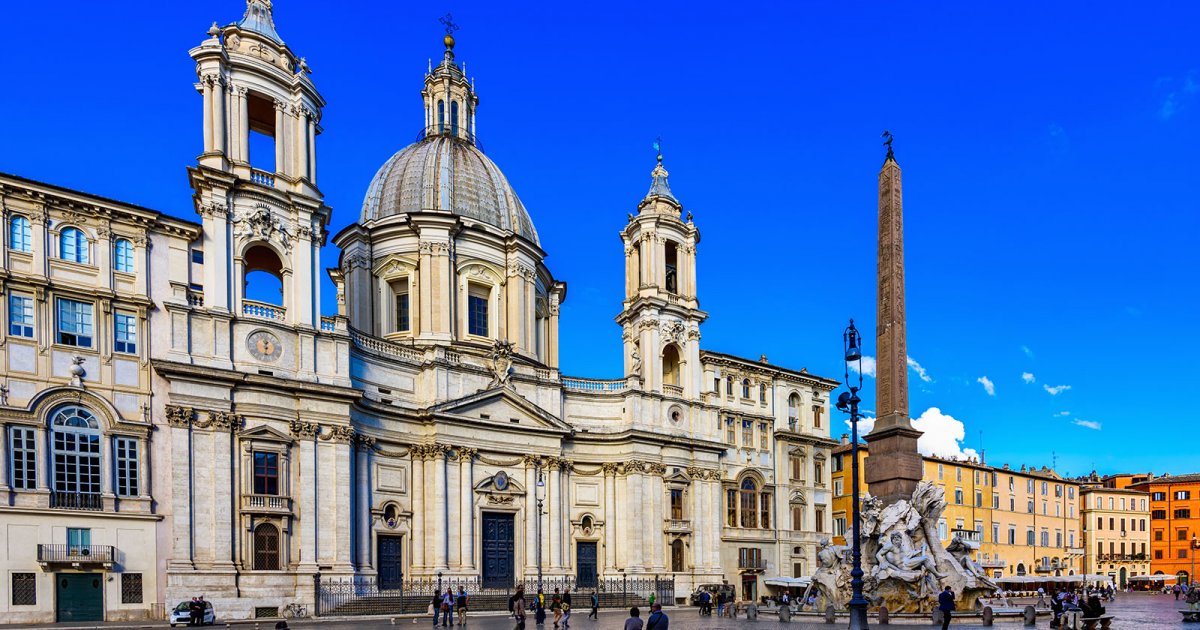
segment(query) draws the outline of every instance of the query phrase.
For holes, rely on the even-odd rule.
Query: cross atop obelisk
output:
[[[871,489],[871,494],[889,504],[901,499],[909,499],[922,477],[922,458],[917,449],[917,440],[921,434],[912,427],[909,419],[906,339],[901,172],[892,149],[893,135],[885,130],[883,135],[888,152],[879,175],[877,288],[876,422],[871,433],[865,437],[870,446],[870,454],[866,462],[865,478]]]

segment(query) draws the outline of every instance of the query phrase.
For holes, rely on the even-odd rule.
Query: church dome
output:
[[[370,183],[362,208],[361,219],[363,223],[395,215],[422,212],[447,212],[479,221],[519,235],[540,246],[536,231],[528,213],[499,168],[475,146],[471,139],[448,135],[431,135],[399,151],[383,164]]]

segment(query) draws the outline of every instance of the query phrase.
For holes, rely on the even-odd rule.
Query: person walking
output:
[[[431,612],[433,617],[432,622],[432,626],[436,628],[438,626],[441,613],[441,594],[439,590],[435,590],[430,603],[429,609]]]
[[[716,597],[717,616],[720,617],[724,616],[725,600],[725,595],[724,591],[719,591]]]
[[[554,615],[553,627],[558,629],[562,616],[562,597],[559,591],[558,587],[555,587],[551,602],[551,609]]]
[[[948,630],[952,614],[955,608],[955,598],[950,586],[946,586],[942,593],[938,595],[938,606],[943,615],[942,630]]]
[[[646,622],[645,630],[668,630],[669,626],[669,618],[662,610],[661,604],[656,603],[651,605],[651,613]]]
[[[545,608],[545,595],[543,589],[539,586],[535,600],[535,623],[538,627],[543,625],[546,617]]]
[[[1189,611],[1200,611],[1200,589],[1193,587],[1195,588],[1190,589],[1185,599]]]
[[[465,588],[460,585],[458,595],[455,602],[458,618],[458,625],[461,626],[465,624],[468,608],[468,596],[465,592]]]
[[[516,622],[514,626],[514,630],[525,630],[526,604],[523,585],[518,585],[516,592],[512,597],[509,604]]]
[[[591,595],[591,610],[588,616],[589,619],[593,618],[598,621],[598,611],[599,601],[597,592],[594,589]]]
[[[643,621],[640,617],[640,611],[638,607],[635,606],[630,609],[630,617],[626,619],[623,630],[643,630]]]
[[[572,603],[570,590],[568,587],[564,592],[561,605],[562,614],[561,625],[564,630],[569,628],[569,623],[572,611]]]
[[[442,623],[442,627],[448,627],[454,625],[452,614],[454,599],[452,588],[447,588],[441,599]]]

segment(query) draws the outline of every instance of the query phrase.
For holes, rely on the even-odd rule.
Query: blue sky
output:
[[[318,145],[320,185],[334,211],[334,231],[356,220],[368,181],[386,158],[412,141],[423,122],[419,94],[427,59],[441,55],[439,15],[451,10],[461,25],[456,52],[478,82],[480,139],[530,209],[555,275],[570,285],[562,323],[562,364],[567,374],[612,377],[620,371],[621,246],[617,233],[648,187],[654,137],[661,135],[673,189],[702,230],[698,271],[701,304],[710,316],[702,346],[840,378],[841,329],[852,315],[868,333],[868,353],[874,355],[875,204],[881,130],[893,131],[905,186],[909,351],[930,380],[911,372],[911,415],[927,415],[946,449],[960,447],[945,430],[962,427],[965,448],[986,449],[988,463],[1056,464],[1065,472],[1136,470],[1183,472],[1199,469],[1191,397],[1200,374],[1194,242],[1200,223],[1195,187],[1200,159],[1200,8],[1194,3],[752,3],[324,3],[276,0],[276,27],[296,53],[307,57],[328,104]],[[185,169],[201,150],[201,103],[187,50],[201,42],[209,25],[240,19],[242,1],[163,3],[9,3],[3,13],[10,28],[0,43],[6,74],[0,108],[0,170],[193,217]],[[873,409],[873,383],[868,377],[866,406]]]

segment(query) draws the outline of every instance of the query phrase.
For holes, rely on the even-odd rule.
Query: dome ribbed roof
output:
[[[535,228],[526,210],[498,167],[469,141],[444,135],[425,138],[403,149],[391,157],[378,171],[371,182],[364,200],[361,216],[362,223],[395,215],[420,212],[440,211],[471,218],[520,235],[540,245]]]

